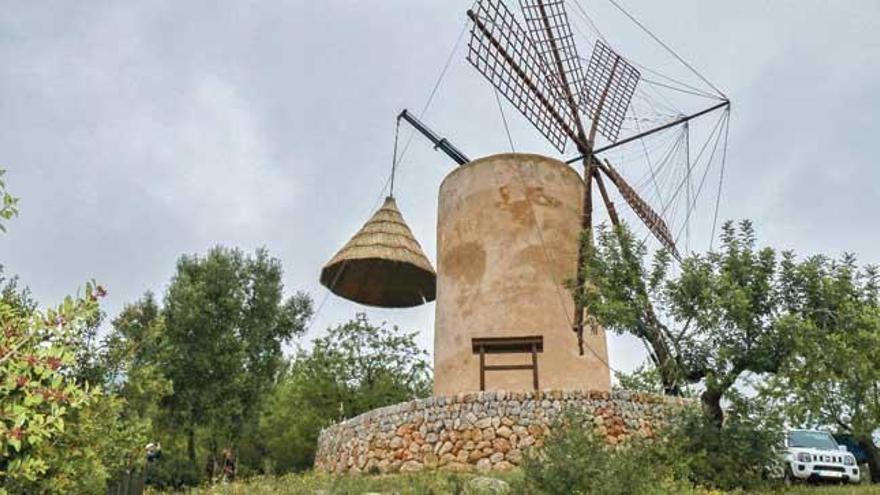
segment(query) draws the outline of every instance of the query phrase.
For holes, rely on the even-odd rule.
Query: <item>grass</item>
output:
[[[183,493],[191,495],[359,495],[367,493],[413,495],[433,495],[462,493],[468,481],[478,475],[433,472],[415,474],[380,476],[352,476],[334,477],[312,473],[300,474],[291,474],[275,477],[261,477],[241,482],[191,489]],[[822,486],[799,485],[792,487],[780,487],[762,492],[765,495],[859,495],[880,494],[880,485]],[[508,482],[513,487],[521,486],[521,473],[515,472],[502,475],[493,473],[491,476]],[[693,493],[707,495],[733,495],[738,492],[701,491],[696,489]]]
[[[260,477],[245,481],[193,489],[183,492],[190,495],[297,495],[303,494],[337,495],[360,495],[366,493],[391,493],[404,495],[452,494],[462,492],[467,481],[478,475],[433,472],[435,473],[377,476],[329,476],[311,473],[301,474],[291,474],[275,477]],[[519,474],[498,475],[492,476],[516,484]]]
[[[870,485],[864,484],[862,485],[840,486],[815,486],[801,485],[774,492],[767,493],[775,493],[787,495],[859,495],[880,494],[880,485]]]

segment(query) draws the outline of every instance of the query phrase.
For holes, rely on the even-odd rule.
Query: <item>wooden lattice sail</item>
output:
[[[355,235],[322,269],[320,280],[322,284],[341,297],[366,305],[385,307],[413,307],[434,300],[436,289],[436,273],[403,218],[393,197],[387,197],[383,205]]]

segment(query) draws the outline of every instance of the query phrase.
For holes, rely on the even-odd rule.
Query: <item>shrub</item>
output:
[[[531,493],[582,493],[615,495],[637,493],[646,494],[691,493],[690,488],[676,480],[683,479],[680,468],[665,439],[653,440],[633,438],[624,444],[614,447],[608,445],[580,413],[567,412],[554,426],[541,449],[534,449],[526,453],[522,467],[524,476],[522,492]]]
[[[693,411],[686,411],[675,421],[669,438],[671,451],[677,452],[690,481],[698,485],[725,490],[737,489],[753,489],[765,484],[769,472],[777,471],[781,460],[779,449],[781,436],[777,430],[767,425],[760,425],[748,416],[731,411],[720,429],[703,415]]]
[[[0,300],[0,417],[0,493],[30,491],[19,488],[38,482],[52,466],[47,454],[65,430],[65,424],[73,413],[97,399],[97,393],[76,382],[73,371],[78,338],[98,311],[97,299],[103,294],[103,289],[88,284],[83,298],[66,298],[58,308],[41,312],[22,302],[27,296],[17,297],[14,289],[5,290]]]
[[[777,469],[780,461],[778,431],[767,425],[759,425],[747,415],[734,409],[720,429],[697,410],[685,409],[656,438],[633,437],[619,446],[609,446],[582,414],[573,412],[565,413],[546,438],[543,447],[527,453],[523,463],[524,482],[523,493],[588,493],[592,494],[667,493],[692,493],[697,487],[726,490],[759,488],[768,484],[766,474]]]

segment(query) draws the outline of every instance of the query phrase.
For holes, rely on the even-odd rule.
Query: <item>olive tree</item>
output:
[[[596,245],[589,247],[586,262],[588,286],[582,297],[593,322],[616,332],[633,334],[644,341],[658,370],[667,393],[680,393],[683,384],[702,383],[700,398],[706,417],[720,427],[723,420],[722,399],[744,373],[776,373],[791,352],[794,336],[803,325],[802,317],[781,304],[783,295],[791,283],[789,271],[781,268],[795,263],[792,253],[779,254],[771,248],[757,248],[755,233],[751,223],[743,221],[737,226],[729,222],[723,225],[719,250],[687,256],[675,270],[670,255],[665,251],[658,251],[649,263],[645,245],[636,241],[625,227],[611,229],[599,227]]]
[[[795,337],[794,352],[776,376],[761,388],[763,395],[779,406],[791,424],[806,427],[827,427],[852,435],[868,456],[873,480],[880,481],[880,453],[871,435],[880,425],[880,310],[880,273],[875,266],[858,267],[854,255],[845,255],[837,260],[817,255],[802,264],[787,266],[787,278],[792,281],[784,295],[785,305],[799,314],[805,323]]]

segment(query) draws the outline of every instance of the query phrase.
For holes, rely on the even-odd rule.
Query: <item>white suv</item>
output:
[[[803,480],[818,481],[822,480],[857,483],[860,479],[859,469],[853,455],[847,451],[846,447],[839,445],[830,433],[814,430],[789,430],[785,436],[785,481]]]

